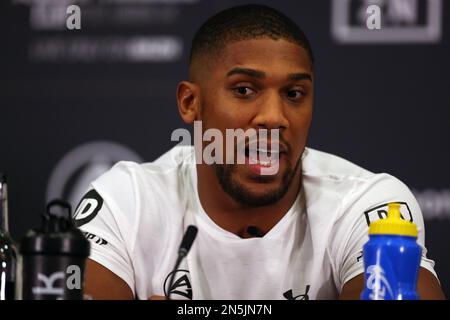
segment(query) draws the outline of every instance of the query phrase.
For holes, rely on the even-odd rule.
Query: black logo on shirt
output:
[[[87,232],[83,232],[83,233],[88,240],[92,240],[95,243],[99,245],[106,245],[109,243],[106,240],[92,233]]]
[[[359,262],[362,258],[363,260],[363,251],[360,251],[358,254],[357,258],[357,262]]]
[[[383,204],[365,211],[364,214],[368,226],[369,226],[371,222],[381,219],[383,219],[387,217],[388,207],[389,203],[384,203],[386,204]],[[408,221],[413,222],[413,219],[410,208],[406,202],[395,202],[400,204],[401,218]]]
[[[82,199],[76,209],[74,216],[74,222],[77,227],[79,227],[89,222],[96,217],[103,204],[103,200],[101,196],[94,190],[90,190]]]
[[[292,289],[285,292],[283,295],[287,300],[309,300],[309,296],[308,293],[310,289],[310,285],[306,285],[305,292],[304,294],[299,295],[295,296],[293,295],[293,291]]]
[[[184,297],[192,301],[192,289],[191,284],[189,278],[189,270],[176,270],[168,274],[164,282],[164,293],[166,297],[170,294],[173,295],[179,295]],[[173,273],[175,273],[174,277],[175,279],[171,288],[167,288],[169,285],[170,278]]]

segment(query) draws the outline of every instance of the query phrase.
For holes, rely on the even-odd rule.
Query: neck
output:
[[[280,200],[273,204],[267,206],[257,207],[250,207],[240,204],[225,192],[221,186],[212,167],[204,164],[198,164],[197,169],[198,191],[201,204],[204,210],[215,223],[222,228],[232,233],[242,237],[248,237],[247,228],[250,226],[255,226],[264,234],[271,230],[284,216],[292,206],[298,195],[301,184],[301,170],[298,170],[287,192]]]

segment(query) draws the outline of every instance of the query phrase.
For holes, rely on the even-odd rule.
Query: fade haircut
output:
[[[226,46],[231,42],[254,39],[267,38],[276,40],[283,39],[296,44],[300,46],[306,50],[313,68],[314,60],[312,50],[309,42],[306,36],[296,23],[282,13],[268,6],[252,4],[233,7],[222,11],[209,18],[199,29],[192,40],[189,65],[199,56],[218,56]]]

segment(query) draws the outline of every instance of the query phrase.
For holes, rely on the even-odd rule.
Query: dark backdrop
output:
[[[201,22],[216,11],[245,1],[213,1],[199,0],[81,1],[17,0],[1,2],[0,7],[0,170],[6,172],[10,179],[10,221],[12,234],[17,240],[31,227],[37,226],[47,200],[54,197],[64,197],[74,203],[88,182],[120,159],[151,161],[173,145],[169,137],[174,128],[185,127],[178,117],[174,91],[178,81],[187,78],[187,56],[191,38]],[[450,293],[450,157],[449,144],[450,6],[448,1],[417,1],[417,12],[411,10],[413,1],[382,1],[382,29],[363,34],[359,39],[344,36],[332,22],[335,14],[348,12],[347,27],[366,27],[360,14],[370,1],[303,1],[257,1],[278,8],[296,21],[310,38],[316,59],[315,111],[309,146],[339,155],[374,172],[389,172],[402,180],[416,193],[424,213],[429,257],[436,260],[436,268],[448,297]],[[77,2],[81,10],[81,30],[68,30],[66,26],[66,7]],[[407,31],[434,25],[435,31],[423,36],[408,38]],[[407,32],[394,35],[390,32],[391,26]],[[430,16],[434,5],[438,4],[438,16]],[[370,42],[378,36],[379,42]]]

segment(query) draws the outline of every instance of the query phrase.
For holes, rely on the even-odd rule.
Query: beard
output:
[[[282,180],[279,186],[269,191],[262,195],[253,193],[235,178],[234,179],[237,166],[236,164],[215,164],[215,172],[220,184],[225,192],[240,204],[249,207],[258,207],[267,206],[275,203],[284,197],[292,183],[293,180],[300,167],[302,156],[301,154],[296,163],[294,168],[289,164],[282,176]],[[272,178],[268,176],[260,176],[252,180],[262,184],[271,180]]]

